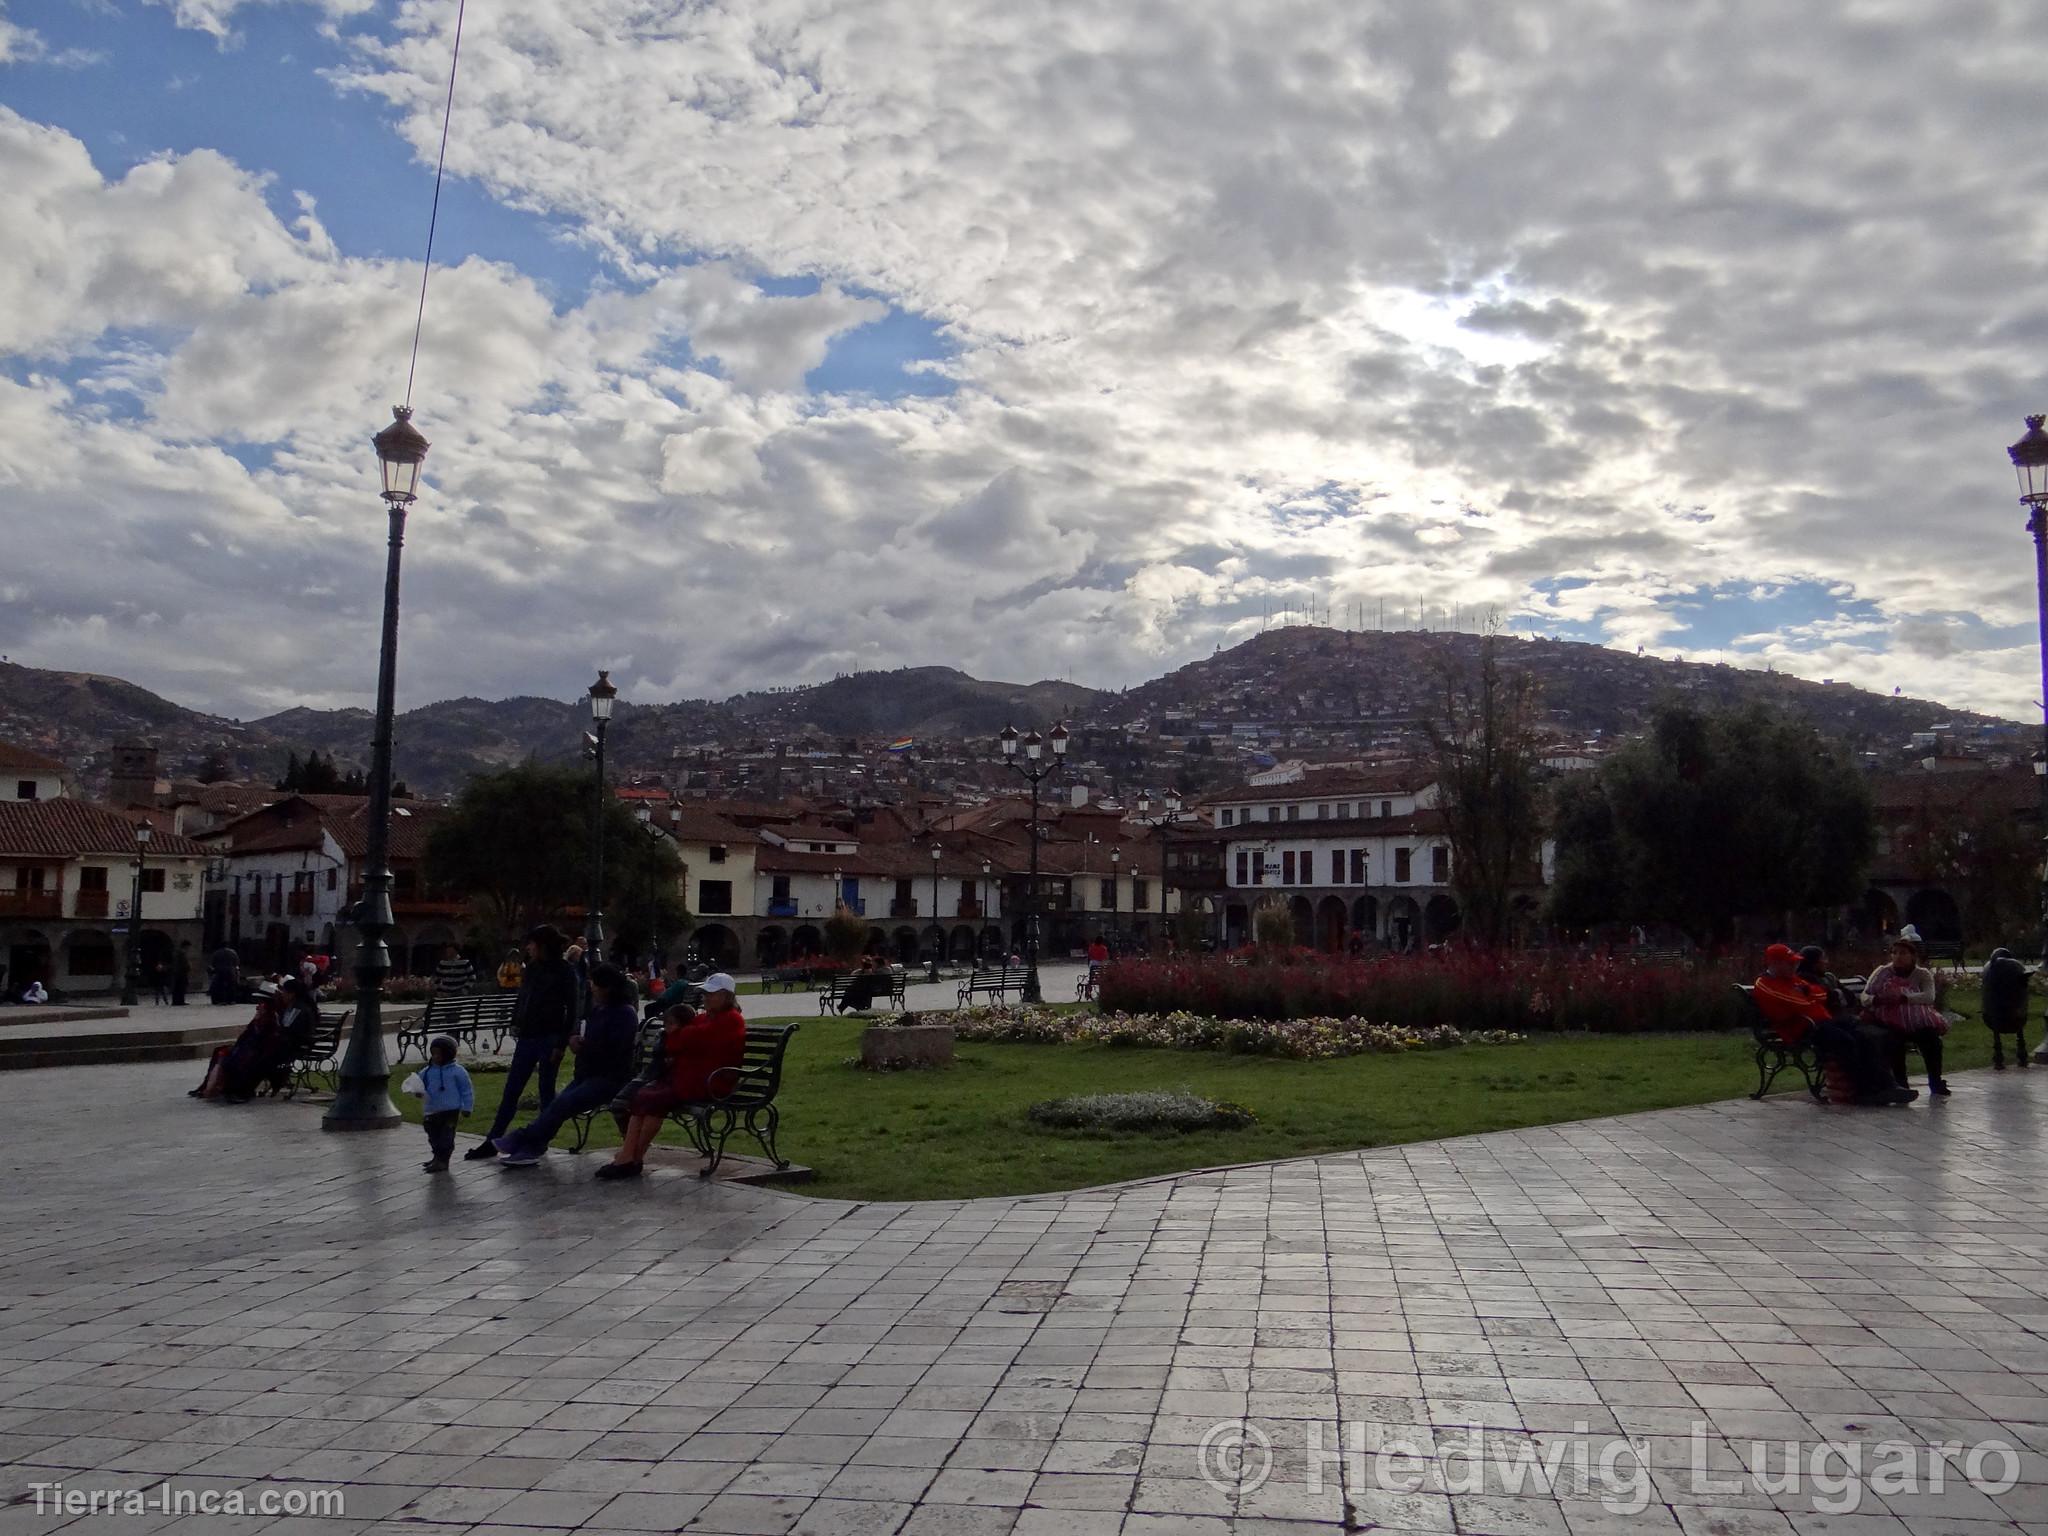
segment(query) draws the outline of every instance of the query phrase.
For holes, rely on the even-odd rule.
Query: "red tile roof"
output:
[[[97,803],[67,798],[33,801],[0,801],[0,856],[61,858],[113,854],[133,859],[136,851],[135,821],[121,812]],[[192,839],[162,831],[154,832],[147,849],[149,857],[204,856],[208,850]]]
[[[28,773],[38,776],[62,776],[65,772],[64,763],[10,742],[0,741],[0,772]]]

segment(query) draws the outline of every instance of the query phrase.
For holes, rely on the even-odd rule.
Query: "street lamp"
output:
[[[1159,897],[1160,935],[1162,950],[1167,947],[1169,915],[1168,909],[1167,860],[1171,823],[1181,810],[1181,802],[1179,796],[1169,791],[1162,799],[1163,814],[1156,824],[1160,843]],[[1148,814],[1151,803],[1149,795],[1141,795],[1137,808],[1141,816]]]
[[[1026,925],[1026,976],[1021,998],[1028,1004],[1043,1001],[1038,972],[1040,891],[1039,887],[1039,835],[1040,787],[1045,779],[1058,773],[1063,765],[1069,737],[1064,725],[1055,725],[1047,738],[1034,731],[1021,739],[1013,727],[1006,726],[997,739],[1005,766],[1030,782],[1031,814],[1028,828],[1030,857]],[[1043,755],[1048,744],[1052,754],[1048,760]]]
[[[138,1007],[141,958],[139,941],[141,922],[142,882],[146,850],[152,836],[152,825],[146,821],[137,821],[135,828],[136,855],[134,864],[124,967],[124,981],[121,996],[122,1006]]]
[[[1109,946],[1113,955],[1120,951],[1120,891],[1119,887],[1121,847],[1114,847],[1110,850],[1112,900]]]
[[[934,947],[929,958],[927,981],[934,984],[939,980],[939,953],[944,941],[944,930],[940,923],[940,864],[943,850],[935,843],[930,849],[932,865],[933,900],[933,926],[936,931]]]
[[[2029,415],[2026,419],[2027,433],[2007,450],[2019,481],[2020,501],[2029,511],[2028,527],[2035,545],[2037,586],[2037,619],[2040,635],[2044,711],[2043,750],[2048,754],[2048,432],[2044,432],[2044,415]],[[2048,854],[2048,758],[2037,758],[2035,764],[2040,800],[2040,823],[2044,852]],[[2048,964],[2048,858],[2044,858],[2042,870],[2041,909],[2041,953]],[[2044,1039],[2034,1059],[2048,1065],[2048,1039]]]
[[[618,690],[610,683],[608,670],[600,670],[598,678],[587,690],[594,731],[589,740],[595,763],[592,810],[592,870],[585,931],[585,967],[594,966],[601,960],[604,940],[602,908],[604,897],[604,843],[605,753],[608,728]]]
[[[990,879],[992,872],[992,861],[985,857],[981,864],[981,877],[979,891],[981,930],[976,943],[976,965],[980,964],[982,954],[986,947],[985,938],[991,924],[991,913],[989,901]]]
[[[391,814],[392,748],[401,564],[407,509],[415,499],[422,465],[430,444],[412,424],[410,406],[393,407],[393,422],[373,437],[388,514],[387,557],[365,841],[363,894],[354,911],[358,942],[355,970],[358,994],[349,1041],[338,1072],[335,1098],[322,1119],[322,1129],[335,1132],[395,1128],[402,1120],[388,1094],[389,1076],[381,1013],[382,986],[391,964],[385,935],[393,927],[388,851]]]

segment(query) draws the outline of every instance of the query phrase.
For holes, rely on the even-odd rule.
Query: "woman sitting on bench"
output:
[[[736,984],[730,975],[718,972],[704,980],[704,1011],[696,1014],[685,1004],[668,1012],[661,1051],[669,1075],[640,1089],[631,1100],[624,1139],[612,1162],[597,1169],[596,1176],[607,1181],[641,1177],[645,1155],[674,1107],[713,1098],[712,1077],[722,1069],[740,1066],[745,1056],[746,1024],[736,1002]]]
[[[1772,944],[1765,950],[1765,972],[1756,979],[1752,995],[1763,1017],[1787,1046],[1796,1046],[1811,1035],[1817,1058],[1834,1058],[1850,1077],[1859,1104],[1892,1104],[1908,1102],[1918,1094],[1895,1085],[1884,1062],[1859,1033],[1854,1022],[1835,1013],[1826,982],[1799,976],[1800,957],[1784,944]]]

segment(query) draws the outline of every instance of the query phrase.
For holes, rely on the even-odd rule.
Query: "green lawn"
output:
[[[1302,1062],[1191,1052],[1082,1046],[962,1044],[951,1070],[874,1075],[849,1066],[864,1021],[811,1016],[792,1042],[781,1096],[783,1152],[817,1171],[803,1192],[846,1199],[905,1200],[1046,1192],[1207,1166],[1337,1151],[1741,1097],[1755,1088],[1755,1070],[1747,1037],[1732,1034],[1538,1038],[1522,1044]],[[1087,1092],[1181,1087],[1248,1107],[1259,1121],[1244,1130],[1162,1135],[1058,1133],[1031,1126],[1023,1112],[1033,1102]],[[1972,1017],[1949,1035],[1948,1070],[1988,1065],[1990,1036]],[[466,1127],[480,1130],[499,1099],[502,1073],[475,1075],[479,1114]],[[394,1097],[416,1120],[419,1101],[395,1093],[409,1067],[394,1072]],[[592,1143],[616,1146],[616,1130],[601,1116]],[[1804,1092],[1798,1078],[1781,1074],[1774,1088]],[[1974,1012],[1975,999],[1958,991],[1949,1003]],[[752,1141],[736,1135],[733,1148],[752,1150]]]

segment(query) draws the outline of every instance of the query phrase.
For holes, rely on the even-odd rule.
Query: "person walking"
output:
[[[172,1006],[185,1006],[190,981],[191,945],[188,939],[180,942],[171,959],[170,989]]]
[[[239,989],[240,962],[238,954],[232,946],[225,943],[212,953],[209,960],[209,999],[217,1007],[235,1002]]]
[[[475,982],[475,969],[472,963],[452,941],[442,946],[435,974],[436,991],[444,998],[464,996],[473,989]]]
[[[430,1159],[421,1167],[429,1173],[447,1172],[454,1147],[456,1123],[474,1109],[473,1085],[465,1069],[456,1061],[457,1043],[453,1037],[442,1033],[429,1041],[428,1062],[419,1075],[422,1097],[422,1125],[429,1143]]]
[[[465,1154],[465,1160],[487,1160],[500,1155],[494,1141],[508,1131],[528,1081],[538,1073],[540,1107],[545,1110],[555,1097],[557,1068],[578,1019],[578,976],[563,955],[568,942],[553,924],[541,924],[528,933],[526,944],[528,960],[514,1005],[511,1029],[516,1044],[498,1107],[484,1140]]]

